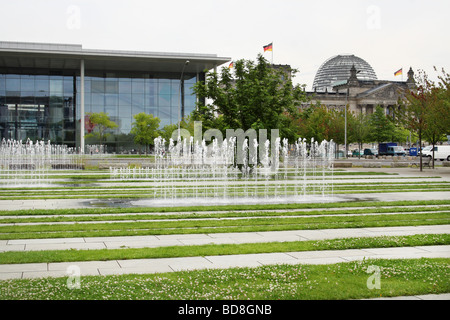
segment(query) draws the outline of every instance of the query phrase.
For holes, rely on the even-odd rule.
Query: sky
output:
[[[367,61],[381,80],[402,80],[401,76],[394,77],[394,72],[402,68],[404,81],[411,66],[415,72],[423,69],[433,81],[438,79],[433,67],[450,72],[450,14],[450,0],[243,0],[124,0],[0,0],[0,41],[12,41],[80,44],[86,49],[95,49],[216,54],[233,60],[244,59],[255,60],[258,54],[263,54],[266,59],[276,64],[288,64],[299,71],[294,79],[295,84],[305,84],[307,90],[311,90],[316,70],[329,58],[339,54],[353,54]],[[263,53],[263,46],[273,42],[273,51]]]

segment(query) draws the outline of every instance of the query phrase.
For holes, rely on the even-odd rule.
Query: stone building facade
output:
[[[370,114],[374,112],[376,106],[379,105],[384,108],[386,114],[391,114],[399,99],[403,97],[406,91],[411,89],[415,86],[413,69],[411,67],[408,72],[406,81],[396,81],[378,80],[375,75],[371,78],[364,77],[360,78],[358,74],[362,71],[357,69],[354,64],[349,67],[342,64],[338,66],[342,75],[342,69],[347,69],[347,76],[346,80],[341,74],[340,79],[332,75],[328,75],[333,81],[331,85],[320,87],[315,87],[313,91],[307,92],[307,96],[310,98],[310,102],[302,106],[315,105],[317,102],[330,108],[344,108],[348,103],[350,112],[359,113],[365,113]],[[363,67],[360,63],[359,67]]]

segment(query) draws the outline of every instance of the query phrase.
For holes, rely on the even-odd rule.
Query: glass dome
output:
[[[337,55],[326,60],[319,68],[315,76],[313,86],[313,90],[320,91],[332,91],[333,85],[339,82],[348,80],[350,76],[350,70],[353,64],[358,72],[357,77],[360,80],[376,80],[377,77],[372,67],[364,60],[354,55]]]

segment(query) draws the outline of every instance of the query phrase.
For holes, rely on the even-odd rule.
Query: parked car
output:
[[[364,152],[363,154],[365,155],[378,156],[378,150],[375,148],[367,148],[363,150],[365,151]]]
[[[399,146],[388,146],[387,149],[387,155],[396,156],[405,156],[406,154],[406,153],[403,147]]]
[[[450,161],[450,145],[438,145],[440,146],[435,146],[434,149],[430,148],[430,150],[425,151],[424,149],[423,154],[423,156],[426,156],[431,158],[433,155],[433,150],[434,152],[434,159],[437,159]]]
[[[432,150],[432,146],[427,146],[423,148],[422,149],[422,156],[428,156],[429,152]]]
[[[358,149],[354,149],[356,150],[353,150],[352,155],[354,157],[362,156],[363,154],[363,152]]]

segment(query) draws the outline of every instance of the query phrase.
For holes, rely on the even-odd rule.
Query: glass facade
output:
[[[75,97],[74,76],[46,75],[0,74],[0,138],[23,140],[29,139],[34,140],[50,140],[55,143],[62,144],[74,145],[76,140],[75,129]]]
[[[178,122],[179,109],[182,104],[185,117],[194,110],[196,103],[196,97],[193,91],[193,87],[197,80],[197,74],[185,73],[180,84],[180,74],[98,73],[87,71],[85,77],[85,113],[94,112],[104,112],[108,114],[111,120],[117,123],[118,128],[111,130],[106,142],[109,152],[119,152],[134,148],[130,133],[133,121],[133,115],[143,112],[151,114],[161,119],[160,127]],[[80,78],[77,71],[70,75],[54,75],[48,74],[0,74],[0,138],[23,140],[29,139],[34,140],[49,140],[53,143],[64,144],[71,146],[79,145],[79,124],[81,120],[80,111]],[[96,144],[96,141],[88,137],[85,144]]]

